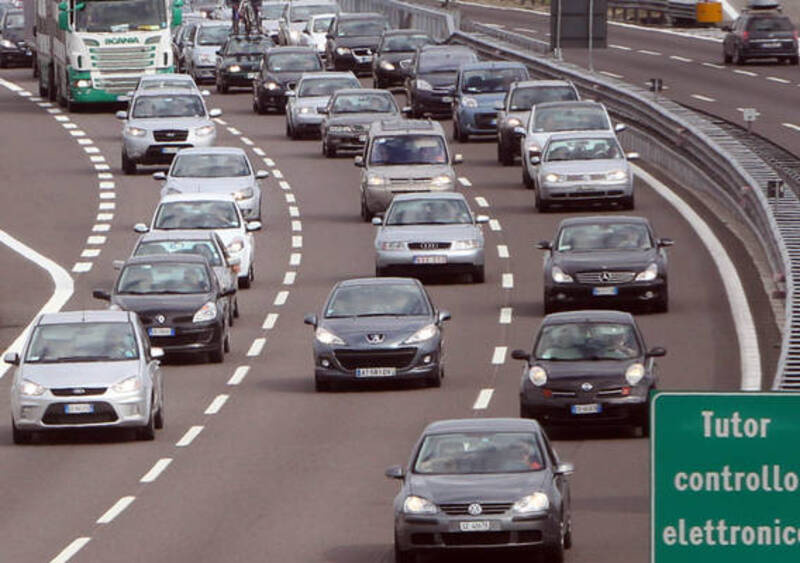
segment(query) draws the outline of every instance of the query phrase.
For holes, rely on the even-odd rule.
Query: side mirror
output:
[[[536,247],[542,250],[552,250],[552,245],[550,241],[542,240],[544,241],[539,241],[536,245]]]
[[[133,230],[137,233],[143,234],[149,232],[149,228],[146,224],[142,223],[138,223],[134,225]]]
[[[111,300],[110,294],[108,291],[100,289],[95,289],[92,293],[93,298],[100,300],[109,301]]]
[[[233,256],[227,259],[227,261],[229,266],[236,266],[240,265],[242,259],[238,256]]]
[[[569,462],[561,462],[556,466],[554,473],[558,475],[568,476],[574,474],[574,465]]]
[[[255,175],[256,179],[264,179],[269,177],[269,172],[265,170],[258,170]]]
[[[513,132],[515,135],[523,137],[526,136],[526,130],[525,128],[520,126],[516,126],[515,128],[514,126]]]
[[[317,113],[324,115],[326,115],[329,113],[328,110],[327,106],[318,106],[316,109]]]
[[[529,158],[530,163],[534,165],[537,165],[541,163],[541,159],[540,156],[534,155],[530,155]]]
[[[294,97],[296,96],[296,92],[294,90],[288,89],[290,90],[285,91],[284,95],[288,98],[290,97]]]
[[[410,67],[411,63],[411,60],[401,60],[399,63],[399,65],[402,69],[406,70]]]
[[[20,361],[19,355],[15,352],[9,352],[4,355],[3,360],[5,363],[13,365],[19,365]]]
[[[127,112],[123,110],[120,110],[115,113],[115,117],[120,120],[124,120],[127,119]]]
[[[404,106],[401,111],[403,115],[407,116],[412,114],[412,110],[411,106]]]
[[[502,101],[497,101],[499,102],[495,102],[493,106],[493,109],[500,111],[504,110],[504,105]]]
[[[489,216],[485,215],[479,215],[475,218],[475,222],[478,224],[485,224],[489,222],[490,220]]]
[[[627,127],[625,124],[619,123],[614,126],[614,131],[618,133],[624,131]]]
[[[114,260],[113,259],[112,264],[113,269],[118,271],[122,269],[126,261],[122,260]]]
[[[307,314],[304,318],[304,324],[306,324],[315,327],[317,326],[318,322],[317,316],[314,314]]]
[[[634,161],[639,159],[641,155],[637,152],[629,152],[631,153],[626,153],[626,159],[630,161]]]
[[[662,239],[658,239],[657,244],[660,247],[668,247],[673,246],[674,242],[672,239],[668,238],[660,238]]]
[[[400,465],[396,465],[390,467],[385,470],[385,477],[392,479],[403,479],[405,476],[405,471]]]
[[[451,320],[452,317],[450,312],[445,310],[443,310],[438,312],[438,322],[441,323]]]
[[[520,360],[526,360],[526,361],[530,360],[531,356],[528,352],[520,349],[516,349],[512,351],[511,356],[513,359]]]
[[[216,117],[220,117],[223,113],[221,109],[216,108],[212,109],[208,112],[209,117],[216,118]]]
[[[163,348],[157,347],[151,347],[150,352],[151,358],[156,359],[163,358],[165,354]]]
[[[216,55],[221,55],[223,54],[222,50],[217,50],[215,51]]]
[[[211,94],[211,93],[208,89],[205,89],[201,90],[201,95],[205,97],[210,96]]]
[[[463,163],[464,159],[462,154],[455,154],[453,158],[453,165],[457,165]]]
[[[378,226],[382,225],[383,223],[382,217],[374,216],[371,221],[373,225]]]
[[[166,173],[162,171],[157,171],[159,172],[154,172],[152,175],[153,179],[158,181],[162,181],[166,180]]]
[[[247,232],[251,232],[258,231],[262,229],[262,223],[259,221],[251,221],[246,223],[245,227]]]
[[[657,357],[661,357],[665,356],[667,352],[665,348],[661,347],[654,347],[648,351],[646,355],[648,358]]]
[[[365,165],[364,161],[364,157],[360,155],[358,155],[354,157],[354,165],[357,167],[363,168]]]
[[[237,292],[235,287],[227,287],[229,288],[225,288],[220,291],[220,297],[228,297],[233,295]]]

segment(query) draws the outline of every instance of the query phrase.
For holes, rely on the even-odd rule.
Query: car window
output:
[[[279,19],[281,16],[284,8],[284,4],[278,3],[263,3],[261,10],[261,18],[271,20]]]
[[[168,78],[164,78],[141,80],[138,88],[141,90],[172,89],[188,89],[190,90],[195,88],[195,84],[193,80],[186,78]]]
[[[600,139],[576,139],[554,140],[550,142],[547,146],[544,158],[546,162],[560,161],[579,160],[618,159],[622,158],[622,151],[615,139],[602,138]]]
[[[596,224],[577,224],[564,227],[559,234],[556,249],[561,252],[578,251],[649,249],[653,246],[649,231],[645,225],[628,223],[610,224],[604,223]]]
[[[380,113],[397,112],[397,107],[394,98],[391,94],[343,94],[335,97],[332,103],[332,109],[333,113]]]
[[[380,50],[382,52],[412,52],[418,47],[425,45],[432,44],[433,40],[427,35],[421,34],[419,35],[396,35],[385,37]]]
[[[25,23],[23,14],[8,14],[5,19],[4,27],[8,29],[20,29],[24,28]]]
[[[355,77],[349,78],[333,78],[305,79],[300,82],[298,89],[298,97],[308,97],[329,96],[339,90],[346,88],[357,88],[361,85]]]
[[[210,265],[215,266],[222,266],[222,259],[217,248],[211,241],[205,240],[186,240],[182,241],[170,240],[164,240],[162,241],[144,242],[138,245],[135,250],[134,256],[143,256],[165,254],[193,254],[200,255],[206,258]]]
[[[536,360],[565,361],[612,360],[629,360],[638,358],[642,353],[633,326],[627,324],[609,323],[576,322],[553,324],[543,327],[538,338],[534,353]]]
[[[322,67],[318,57],[314,54],[308,53],[277,53],[269,56],[268,65],[269,70],[276,72],[281,72],[292,71],[296,72],[322,70]]]
[[[422,74],[428,73],[445,72],[456,72],[462,64],[477,61],[475,54],[469,51],[457,50],[450,51],[424,52],[419,56],[418,67],[418,72]]]
[[[794,27],[789,18],[785,17],[755,17],[748,20],[746,30],[752,32],[768,32],[789,31],[793,31]]]
[[[426,316],[431,314],[427,299],[416,285],[408,284],[387,284],[379,284],[342,286],[337,288],[329,300],[325,310],[325,318],[357,317],[370,316]]]
[[[191,201],[189,202],[169,202],[161,204],[158,209],[154,223],[154,228],[166,230],[171,229],[217,229],[238,228],[240,223],[234,202],[218,201]]]
[[[314,19],[312,32],[319,33],[326,33],[330,27],[330,25],[333,20],[335,16],[331,16],[327,17],[318,17]]]
[[[451,198],[443,199],[396,200],[391,204],[384,223],[389,226],[432,224],[472,224],[472,218],[469,208],[463,200]]]
[[[226,55],[257,55],[262,54],[264,50],[274,45],[271,40],[264,39],[259,41],[250,41],[232,40],[227,44],[225,52]]]
[[[149,95],[136,98],[132,112],[132,117],[137,118],[156,118],[179,117],[201,117],[205,116],[205,109],[202,101],[200,97],[196,95],[173,95],[153,96]]]
[[[539,471],[545,468],[546,464],[544,455],[535,434],[524,432],[477,432],[475,433],[454,433],[429,435],[424,438],[413,466],[413,472],[420,474],[472,474],[515,473]]]
[[[216,25],[214,26],[199,26],[196,36],[196,43],[199,45],[222,45],[228,37],[232,31],[231,27]]]
[[[204,178],[227,177],[239,177],[251,175],[251,170],[246,157],[241,154],[178,154],[176,157],[169,175],[173,177],[193,177]]]
[[[212,284],[207,270],[202,264],[184,263],[153,263],[151,264],[130,264],[124,267],[119,277],[116,288],[117,294],[188,294],[207,293],[211,290]]]
[[[524,69],[518,68],[510,68],[506,69],[486,69],[466,71],[463,73],[461,83],[461,91],[465,93],[498,93],[507,91],[513,82],[526,79],[527,75]]]
[[[292,6],[290,13],[290,21],[296,23],[308,21],[312,15],[331,13],[335,13],[338,12],[336,4],[321,4],[319,5],[312,5]]]
[[[339,22],[338,29],[338,35],[343,37],[358,36],[380,36],[386,28],[386,21],[377,19],[364,19],[362,20],[343,20]]]
[[[529,111],[533,105],[544,102],[563,101],[569,101],[578,100],[578,96],[573,88],[565,86],[561,87],[529,87],[516,88],[512,94],[509,106],[509,109],[513,111]]]
[[[99,322],[95,323],[69,323],[40,325],[35,328],[24,361],[31,363],[78,362],[85,361],[122,361],[138,359],[139,353],[133,327],[127,322]]]
[[[164,3],[147,0],[116,0],[112,3],[108,2],[87,2],[75,3],[75,30],[83,32],[112,32],[137,31],[155,31],[167,29],[168,23],[166,15],[166,7]]]
[[[610,129],[610,125],[604,111],[599,107],[566,107],[558,105],[553,107],[539,108],[535,111],[532,131],[537,132],[551,132],[585,130],[599,130]]]
[[[396,136],[386,136],[376,137],[373,142],[370,157],[370,163],[376,165],[432,164],[441,164],[447,162],[447,151],[445,141],[441,136],[433,135],[400,135]]]

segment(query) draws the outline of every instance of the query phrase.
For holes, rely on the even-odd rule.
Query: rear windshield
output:
[[[307,53],[278,53],[269,56],[268,65],[270,71],[277,72],[283,72],[292,71],[297,72],[323,70],[319,59],[315,54]]]
[[[795,28],[788,17],[756,17],[749,20],[747,24],[747,30],[753,32],[765,32],[788,31],[793,31]]]
[[[544,102],[567,101],[573,101],[578,99],[575,89],[566,86],[560,87],[542,87],[520,88],[515,89],[511,97],[509,110],[514,111],[529,111],[533,105]]]
[[[527,79],[527,72],[521,68],[509,68],[507,69],[487,69],[464,71],[462,79],[462,92],[467,93],[498,93],[507,91],[512,83],[516,81]]]

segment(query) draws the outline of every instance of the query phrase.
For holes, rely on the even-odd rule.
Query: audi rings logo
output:
[[[593,385],[592,384],[588,382],[584,382],[581,386],[581,389],[586,392],[588,392],[592,390],[593,389]]]
[[[437,248],[437,244],[434,242],[422,242],[424,243],[419,243],[419,248],[423,250],[432,250]]]
[[[156,316],[155,319],[157,323],[162,324],[166,321],[166,319],[165,315],[161,314],[160,314]]]
[[[477,503],[473,503],[468,506],[468,513],[473,516],[478,516],[482,513],[482,509],[481,505]]]
[[[372,344],[379,344],[383,342],[385,338],[383,334],[374,333],[372,334],[367,334],[366,337],[367,341]]]

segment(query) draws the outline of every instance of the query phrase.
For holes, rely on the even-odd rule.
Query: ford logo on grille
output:
[[[481,505],[477,503],[473,503],[468,506],[468,513],[473,516],[478,516],[482,513],[482,509]]]
[[[383,334],[374,333],[372,334],[367,334],[366,337],[367,341],[372,344],[378,344],[383,342],[385,338]]]
[[[584,382],[581,386],[581,389],[586,392],[588,392],[592,390],[593,389],[593,385],[592,384],[588,382]]]

